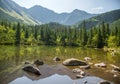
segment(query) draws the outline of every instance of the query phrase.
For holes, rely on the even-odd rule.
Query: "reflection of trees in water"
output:
[[[100,61],[110,63],[108,62],[114,63],[118,63],[120,64],[119,62],[120,58],[120,56],[118,56],[110,57],[112,56],[103,51],[98,49],[92,49],[71,47],[66,47],[56,46],[58,47],[51,46],[53,47],[49,46],[28,46],[26,47],[22,46],[18,47],[18,46],[15,47],[11,46],[7,46],[7,48],[6,46],[4,50],[0,49],[0,54],[1,52],[0,57],[1,55],[0,64],[0,65],[4,64],[4,67],[9,67],[14,65],[15,66],[19,65],[25,62],[25,61],[29,61],[31,62],[37,59],[40,59],[44,61],[50,61],[56,56],[57,56],[64,60],[65,59],[73,57],[75,58],[82,59],[87,56],[90,57],[92,57],[94,62],[96,62]]]
[[[16,47],[15,48],[15,64],[18,65],[20,60],[20,46]]]

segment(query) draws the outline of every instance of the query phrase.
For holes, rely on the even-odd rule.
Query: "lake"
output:
[[[108,52],[103,51],[105,50],[99,49],[87,48],[75,47],[71,47],[53,46],[19,46],[21,47],[13,46],[0,46],[0,84],[27,84],[25,83],[34,84],[81,84],[86,80],[89,82],[86,84],[96,84],[100,81],[103,80],[107,80],[114,84],[120,84],[120,74],[117,74],[117,77],[113,77],[114,74],[108,71],[112,68],[110,68],[110,64],[113,64],[117,66],[120,66],[120,57],[119,55],[115,56],[113,56]],[[62,62],[66,59],[71,58],[75,58],[79,59],[84,60],[84,57],[90,57],[93,59],[89,62],[96,63],[98,63],[103,62],[107,64],[107,68],[97,68],[93,66],[90,68],[92,69],[84,70],[91,75],[88,76],[83,78],[77,79],[75,77],[72,72],[72,69],[76,68],[80,68],[78,66],[74,66],[74,67],[71,66],[67,67],[62,65]],[[45,64],[41,66],[37,66],[39,67],[42,74],[41,76],[36,76],[32,74],[24,72],[22,69],[25,65],[25,61],[29,61],[31,64],[38,59],[43,60]],[[59,62],[54,62],[53,59],[56,55],[58,57],[62,60]]]

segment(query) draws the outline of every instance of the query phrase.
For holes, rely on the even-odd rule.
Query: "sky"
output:
[[[71,12],[75,9],[83,10],[89,13],[102,13],[113,10],[118,9],[120,9],[120,0],[12,0],[14,1],[18,4],[23,7],[29,8],[35,5],[39,5],[54,11],[58,13],[69,12]]]

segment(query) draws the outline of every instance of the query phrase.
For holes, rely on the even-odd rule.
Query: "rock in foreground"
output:
[[[24,71],[36,74],[37,75],[41,75],[40,70],[36,67],[31,66],[29,65],[30,66],[25,66],[23,69]]]
[[[101,81],[99,81],[101,82],[97,84],[111,84],[109,81],[103,80]]]
[[[78,59],[72,58],[68,59],[63,62],[63,65],[68,66],[82,66],[87,65],[87,63]]]

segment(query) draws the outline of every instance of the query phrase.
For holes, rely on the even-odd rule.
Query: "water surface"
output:
[[[7,84],[5,83],[16,84],[13,82],[17,81],[17,84],[19,84],[19,82],[22,84],[21,82],[21,80],[25,80],[23,82],[30,82],[29,84],[33,84],[34,83],[36,84],[42,82],[44,79],[46,83],[43,84],[48,84],[47,82],[52,78],[56,80],[58,80],[54,78],[61,78],[61,79],[63,83],[60,84],[62,84],[73,84],[74,80],[75,80],[73,76],[73,79],[71,75],[65,73],[67,73],[66,71],[63,75],[61,71],[60,74],[61,75],[55,75],[59,73],[53,73],[52,70],[54,68],[57,70],[55,71],[62,69],[62,68],[57,67],[58,65],[62,66],[62,61],[68,58],[77,58],[83,60],[84,60],[84,57],[91,57],[93,60],[90,62],[95,63],[103,62],[106,63],[108,65],[107,69],[104,69],[92,67],[91,69],[85,71],[87,72],[94,76],[94,77],[107,80],[113,82],[117,84],[120,84],[120,77],[114,78],[113,75],[115,74],[111,73],[107,73],[107,71],[105,70],[109,69],[109,65],[112,64],[114,64],[118,66],[120,65],[120,56],[111,56],[110,53],[106,52],[101,49],[92,49],[82,48],[70,47],[66,47],[56,46],[58,47],[52,46],[23,46],[19,47],[13,46],[0,46],[0,84]],[[23,66],[24,68],[24,62],[27,61],[28,61],[32,63],[37,59],[43,60],[48,67],[50,67],[47,71],[49,75],[50,76],[46,78],[47,75],[46,75],[39,77],[35,77],[33,76],[29,78],[29,75],[26,75],[21,69]],[[59,62],[54,62],[53,59],[56,55],[57,56],[61,58],[61,61]],[[66,67],[64,68],[68,68],[70,71],[77,67]],[[80,82],[81,79],[76,79]],[[56,81],[53,80],[51,84]],[[39,67],[43,67],[45,66],[41,66]],[[49,72],[51,69],[51,73]],[[45,73],[43,74],[48,74],[46,73],[44,72]],[[66,80],[67,82],[65,83],[65,81]],[[85,77],[85,78],[89,79],[86,77]],[[49,80],[46,80],[47,78]],[[44,70],[43,68],[43,72]],[[33,81],[34,79],[35,81]],[[32,80],[33,82],[31,82]],[[38,81],[40,82],[37,82]]]

